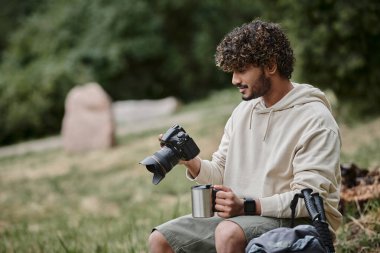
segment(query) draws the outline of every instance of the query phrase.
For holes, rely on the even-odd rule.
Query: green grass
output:
[[[181,168],[175,168],[163,183],[155,188],[150,182],[151,176],[145,169],[136,165],[138,158],[115,161],[111,166],[99,165],[95,168],[91,168],[98,159],[86,154],[81,156],[81,162],[77,161],[79,157],[67,155],[57,150],[50,158],[47,163],[51,165],[52,170],[56,169],[62,171],[57,175],[50,176],[48,171],[38,173],[40,166],[45,169],[49,169],[49,165],[45,166],[46,160],[42,158],[43,154],[30,155],[20,160],[26,170],[35,170],[36,176],[25,177],[21,175],[8,178],[10,180],[1,180],[0,247],[0,252],[146,252],[145,241],[152,227],[175,216],[189,212],[188,197],[188,191],[190,184],[183,179]],[[55,159],[61,160],[63,156],[67,164],[62,167],[55,168]],[[14,167],[14,171],[21,170],[17,164],[7,165]],[[119,151],[111,150],[108,154]]]
[[[151,184],[152,174],[137,162],[158,150],[157,135],[167,130],[160,128],[139,133],[118,137],[118,146],[108,150],[76,154],[67,154],[61,149],[0,158],[0,253],[29,252],[70,252],[74,253],[129,252],[148,252],[146,243],[152,227],[175,217],[191,212],[190,199],[190,187],[194,184],[185,178],[184,166],[176,166],[158,186]],[[240,100],[236,91],[232,90],[214,94],[208,99],[183,107],[179,113],[197,112],[201,115],[198,120],[187,124],[185,128],[197,142],[202,149],[201,156],[208,159],[219,144],[225,123],[234,107]],[[371,163],[377,161],[380,148],[375,142],[361,148],[353,157],[364,163]],[[338,244],[342,252],[347,252],[354,247],[344,240],[349,236],[342,230]],[[357,242],[357,245],[365,244],[373,243],[372,240],[367,242]],[[345,154],[341,156],[346,159]]]
[[[343,153],[341,157],[342,162],[343,161],[354,161],[362,168],[369,168],[373,167],[378,166],[380,165],[380,139],[373,139],[369,144],[361,146],[359,150],[357,151],[352,155],[345,154]]]
[[[362,252],[365,253],[372,253],[379,252],[380,248],[380,221],[379,223],[380,215],[380,198],[367,203],[359,213],[354,203],[351,205],[351,209],[346,214],[344,218],[344,223],[339,230],[336,247],[338,249],[337,252],[352,253]]]

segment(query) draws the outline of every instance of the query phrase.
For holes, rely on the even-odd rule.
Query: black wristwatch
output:
[[[256,213],[256,203],[254,199],[250,198],[244,198],[244,214],[247,215],[255,215]]]

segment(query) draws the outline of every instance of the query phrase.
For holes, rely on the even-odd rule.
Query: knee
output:
[[[173,252],[170,246],[163,235],[159,232],[156,230],[150,234],[148,242],[149,246],[149,252],[153,253],[158,252]]]
[[[215,240],[216,248],[227,248],[231,247],[236,249],[245,248],[246,242],[246,240],[244,232],[240,226],[233,222],[229,221],[223,221],[216,227],[215,234]]]

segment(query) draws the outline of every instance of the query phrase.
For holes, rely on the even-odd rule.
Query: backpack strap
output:
[[[308,212],[312,221],[313,225],[317,230],[324,245],[327,253],[331,253],[335,252],[333,244],[332,236],[327,223],[322,199],[317,192],[312,195],[312,189],[306,188],[301,191],[301,195],[304,199],[305,204]]]
[[[295,224],[295,210],[298,203],[298,202],[300,195],[298,192],[294,197],[290,204],[291,212],[291,228],[293,228]]]

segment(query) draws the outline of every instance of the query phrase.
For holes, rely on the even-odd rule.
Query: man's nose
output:
[[[232,84],[235,85],[241,84],[241,79],[238,73],[234,72],[233,71],[232,78]]]

